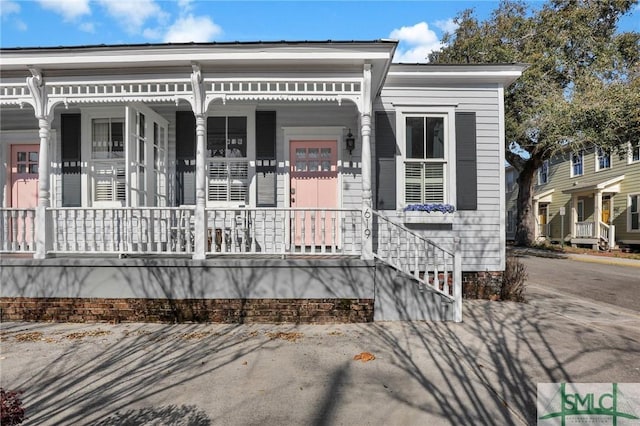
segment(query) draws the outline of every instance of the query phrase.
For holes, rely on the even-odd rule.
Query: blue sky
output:
[[[444,31],[452,28],[452,19],[458,12],[468,8],[474,8],[479,19],[486,18],[497,5],[496,1],[241,1],[152,0],[0,0],[1,47],[36,47],[108,44],[148,43],[201,41],[348,40],[369,40],[383,38],[392,38],[401,40],[395,61],[410,62],[424,61],[427,52],[440,47],[439,41]],[[640,9],[637,5],[634,13],[622,21],[622,29],[640,31]],[[540,6],[543,2],[532,2],[532,6]]]

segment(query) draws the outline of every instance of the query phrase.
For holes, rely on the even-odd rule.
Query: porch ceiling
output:
[[[548,190],[540,193],[533,196],[534,201],[538,201],[540,203],[551,203],[552,201],[552,194],[554,193],[555,189],[550,189]]]

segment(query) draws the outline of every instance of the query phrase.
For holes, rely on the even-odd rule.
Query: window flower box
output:
[[[414,204],[406,206],[401,215],[404,223],[437,224],[452,224],[455,214],[455,207],[448,204]]]

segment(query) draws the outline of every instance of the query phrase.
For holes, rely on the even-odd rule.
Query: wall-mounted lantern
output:
[[[349,152],[350,155],[352,155],[352,152],[355,148],[355,139],[352,133],[350,128],[349,131],[347,135],[345,140],[346,148]]]

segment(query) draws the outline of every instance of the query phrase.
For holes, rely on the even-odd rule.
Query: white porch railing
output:
[[[587,221],[583,222],[576,222],[575,225],[576,233],[575,238],[595,238],[595,223],[592,221]]]
[[[599,222],[600,232],[600,236],[603,240],[608,242],[609,241],[610,233],[610,229],[609,225],[603,222]]]
[[[461,268],[460,257],[453,252],[445,250],[429,240],[377,212],[373,212],[377,222],[377,243],[374,248],[375,257],[414,279],[422,285],[430,288],[451,300],[461,304],[462,297],[461,278]]]
[[[549,223],[545,224],[542,224],[538,223],[538,236],[543,237],[549,237],[550,235],[550,225]]]
[[[35,209],[4,208],[0,208],[0,252],[35,252]]]
[[[151,254],[176,253],[193,253],[193,231],[194,209],[177,207],[107,208],[73,208],[63,207],[46,209],[52,215],[53,231],[52,253],[90,253],[95,252],[125,254],[147,253]]]
[[[279,255],[292,254],[319,255],[360,255],[362,246],[361,241],[362,213],[355,209],[315,209],[293,208],[263,208],[217,209],[206,208],[208,237],[207,253],[216,255],[243,254],[275,254]]]

